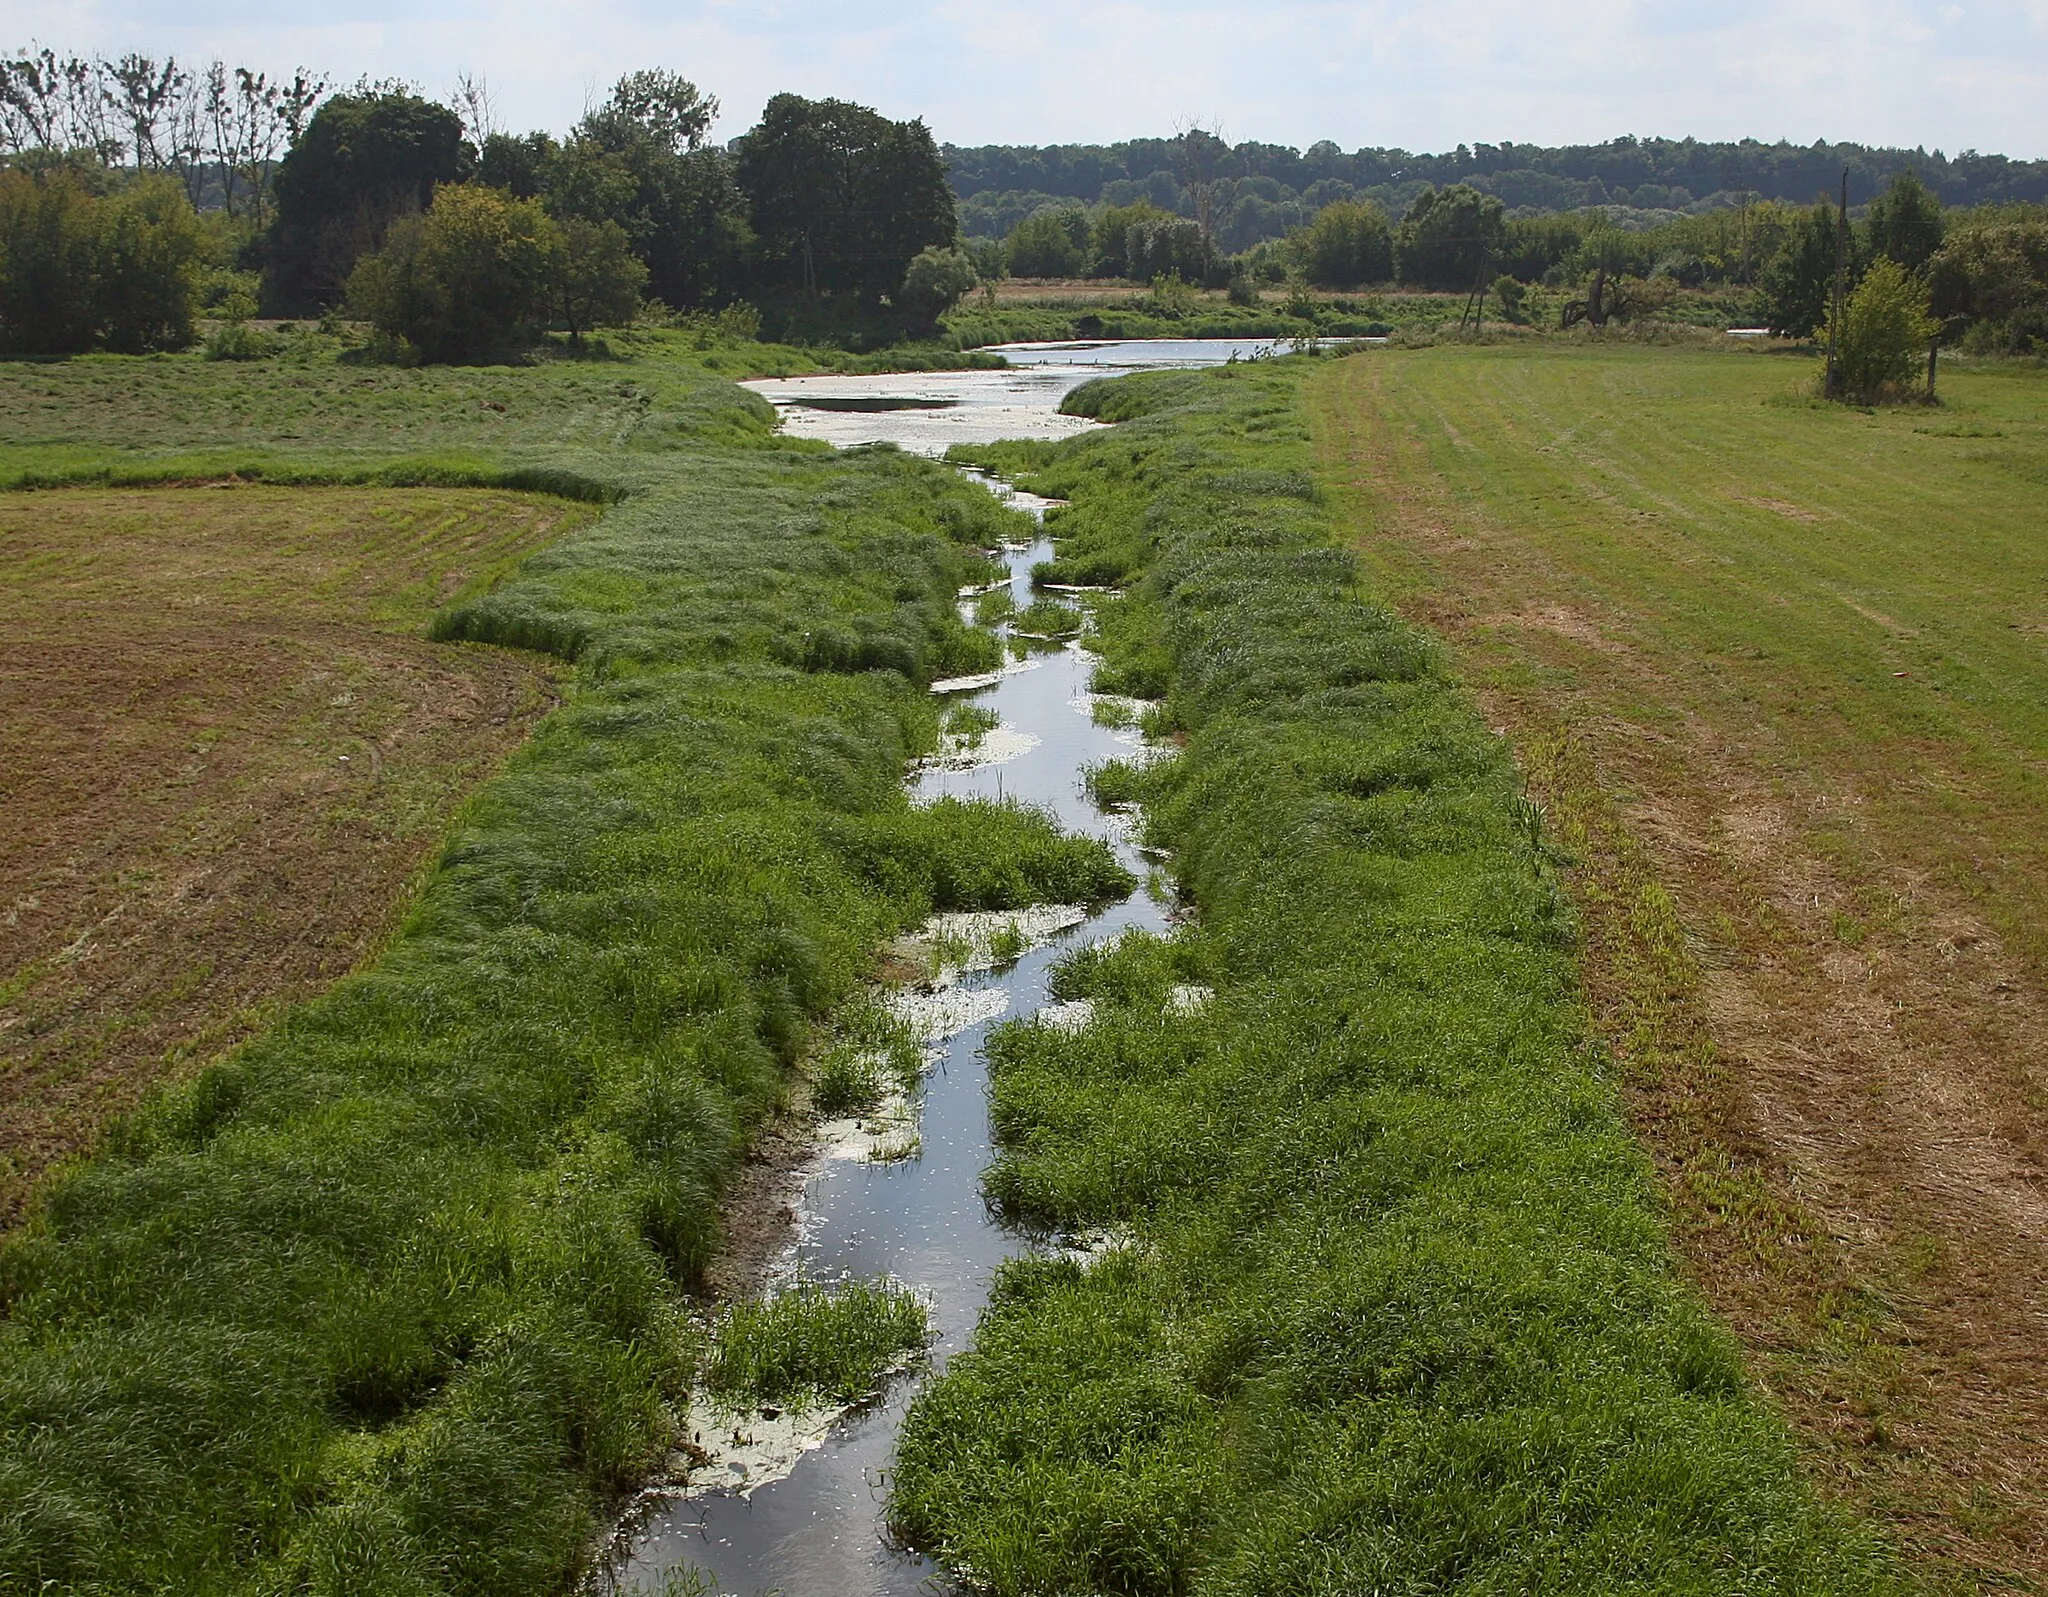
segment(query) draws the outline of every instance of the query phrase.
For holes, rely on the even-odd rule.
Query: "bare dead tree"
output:
[[[120,99],[107,85],[111,65],[100,61],[73,57],[62,63],[68,129],[65,149],[89,151],[105,167],[121,166],[127,153],[127,144],[115,112]]]
[[[51,50],[34,46],[0,63],[0,148],[9,154],[64,148],[68,121],[64,68]]]
[[[241,182],[249,202],[252,224],[260,231],[263,225],[263,203],[271,169],[278,155],[283,129],[280,111],[281,95],[264,74],[237,67],[235,74],[233,161],[230,175]]]
[[[323,76],[314,76],[300,65],[289,83],[280,86],[277,104],[277,113],[287,149],[297,142],[318,103],[328,91],[329,80]]]
[[[171,167],[183,184],[190,204],[197,210],[201,208],[206,192],[208,172],[209,132],[206,115],[209,80],[213,72],[222,70],[216,61],[204,71],[187,77],[166,119],[167,149]]]
[[[1175,123],[1175,158],[1178,180],[1189,195],[1202,236],[1205,268],[1215,257],[1213,208],[1215,187],[1230,154],[1229,147],[1218,131],[1205,130],[1191,121],[1182,120]]]
[[[190,75],[179,69],[174,57],[160,63],[132,51],[113,61],[94,62],[100,95],[125,132],[125,144],[138,171],[162,171],[174,165],[171,131],[178,105],[190,83]]]
[[[462,123],[465,138],[472,148],[481,151],[486,139],[500,131],[487,81],[483,75],[464,73],[458,77],[454,108]]]

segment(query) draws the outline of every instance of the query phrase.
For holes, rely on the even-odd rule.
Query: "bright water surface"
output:
[[[898,1162],[819,1161],[807,1180],[793,1265],[812,1281],[893,1277],[925,1293],[932,1309],[934,1369],[967,1344],[1000,1261],[1039,1244],[997,1223],[984,1202],[979,1179],[991,1158],[983,1045],[990,1025],[1033,1014],[1046,1002],[1048,969],[1067,949],[1132,928],[1163,930],[1166,910],[1142,889],[1003,969],[964,976],[963,984],[1002,991],[1006,1012],[950,1037],[921,1094],[922,1154]],[[889,1545],[882,1524],[895,1434],[915,1392],[914,1379],[895,1380],[879,1402],[849,1416],[787,1476],[742,1494],[712,1488],[664,1502],[640,1523],[614,1580],[621,1589],[659,1590],[664,1573],[696,1569],[740,1597],[874,1597],[950,1590],[940,1570]],[[792,429],[845,446],[885,440],[934,456],[953,443],[1012,437],[1061,437],[1094,425],[1054,413],[1067,390],[1110,369],[1207,365],[1268,352],[1271,341],[1218,341],[1012,346],[1004,351],[1025,370],[797,379],[750,384],[778,404]],[[1141,879],[1147,867],[1120,824],[1098,812],[1081,788],[1083,767],[1132,754],[1130,735],[1093,725],[1088,697],[1092,658],[1076,648],[1034,654],[1031,665],[966,696],[1038,742],[1013,760],[966,770],[929,769],[911,779],[913,797],[1011,797],[1045,808],[1068,831],[1102,837]],[[1018,607],[1031,602],[1030,569],[1053,552],[1044,538],[1004,552]],[[805,400],[922,400],[918,408],[813,410]]]
[[[824,439],[842,447],[885,440],[914,453],[941,457],[949,446],[1017,438],[1063,438],[1100,424],[1057,414],[1057,406],[1071,389],[1089,380],[1125,370],[1205,366],[1264,357],[1288,349],[1287,342],[1268,339],[1210,339],[1012,344],[994,348],[1017,369],[855,376],[820,376],[755,381],[745,385],[775,403],[788,433]]]

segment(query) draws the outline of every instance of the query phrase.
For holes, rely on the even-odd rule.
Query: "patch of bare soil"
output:
[[[1717,723],[1685,689],[1686,659],[1657,652],[1436,475],[1419,448],[1368,413],[1325,415],[1321,449],[1331,482],[1350,489],[1360,531],[1404,547],[1431,575],[1405,606],[1446,640],[1517,752],[1563,851],[1584,931],[1585,990],[1596,1025],[1622,1065],[1627,1106],[1658,1167],[1684,1261],[1703,1294],[1746,1342],[1754,1371],[1789,1415],[1829,1489],[1871,1516],[1934,1585],[1949,1590],[2041,1589],[2048,1575],[2048,1001],[1969,900],[1887,820],[1867,779],[1781,760],[1769,726]],[[1899,750],[1900,773],[1926,768],[1942,751]]]
[[[241,489],[15,495],[0,504],[0,766],[0,1156],[0,1227],[18,1218],[37,1179],[166,1077],[192,1069],[248,1035],[285,1004],[318,991],[375,951],[462,797],[501,762],[552,699],[550,664],[504,651],[430,643],[418,631],[443,590],[559,533],[565,513],[548,502],[514,496],[411,491]]]

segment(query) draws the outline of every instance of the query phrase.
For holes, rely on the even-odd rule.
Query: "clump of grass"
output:
[[[1016,610],[1014,595],[1007,585],[979,595],[974,602],[974,619],[977,626],[992,627],[1012,617]]]
[[[1098,726],[1108,728],[1123,728],[1135,725],[1138,720],[1138,713],[1129,702],[1119,697],[1098,695],[1091,703],[1091,721]]]
[[[1141,769],[1129,761],[1109,760],[1087,767],[1083,774],[1086,791],[1095,803],[1103,809],[1114,809],[1141,802],[1144,784]]]
[[[804,1282],[761,1301],[735,1304],[720,1318],[704,1379],[705,1388],[725,1402],[739,1404],[839,1404],[857,1402],[876,1393],[889,1371],[899,1368],[923,1348],[929,1335],[927,1306],[912,1290],[893,1283],[850,1283],[832,1288]]]
[[[961,740],[962,746],[970,750],[977,749],[987,733],[996,729],[1000,724],[1000,716],[988,707],[971,703],[963,703],[953,706],[946,715],[945,728],[947,733]]]
[[[845,1003],[835,1015],[832,1038],[820,1053],[814,1069],[814,1100],[820,1112],[829,1115],[864,1113],[875,1108],[889,1092],[907,1093],[913,1090],[923,1074],[923,1048],[916,1031],[898,1019],[872,992],[866,992]]]
[[[1085,622],[1083,614],[1077,607],[1058,600],[1040,597],[1015,614],[1012,623],[1014,630],[1023,634],[1056,639],[1073,637],[1079,634]]]

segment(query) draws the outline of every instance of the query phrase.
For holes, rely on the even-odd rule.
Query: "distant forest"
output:
[[[1036,211],[1060,205],[1125,205],[1142,198],[1184,216],[1197,217],[1205,197],[1217,248],[1233,254],[1307,224],[1322,206],[1339,199],[1374,199],[1398,217],[1425,188],[1464,183],[1500,198],[1511,216],[1607,207],[1619,226],[1645,226],[1763,198],[1805,205],[1823,192],[1834,196],[1846,167],[1852,208],[1869,203],[1900,170],[1914,170],[1947,206],[2048,200],[2048,160],[2023,161],[1968,151],[1958,155],[1855,144],[1725,143],[1624,137],[1605,144],[1553,147],[1524,144],[1462,146],[1443,154],[1416,154],[1397,149],[1344,150],[1325,140],[1305,150],[1250,141],[1231,146],[1199,133],[1102,145],[942,147],[966,236],[999,239]]]

